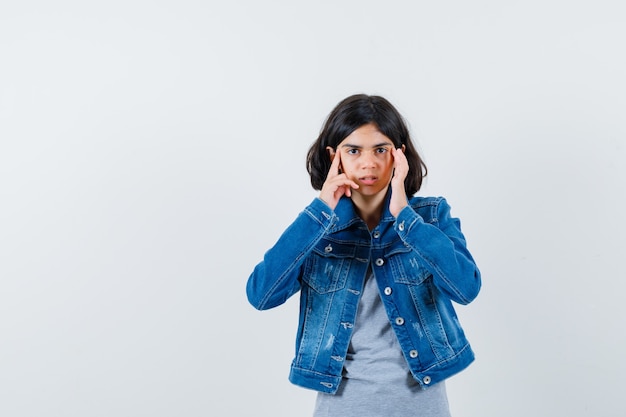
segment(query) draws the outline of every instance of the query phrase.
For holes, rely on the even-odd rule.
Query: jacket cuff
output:
[[[317,197],[306,207],[304,211],[311,217],[315,220],[325,228],[329,227],[336,222],[337,217],[334,212],[324,201]]]
[[[402,209],[398,215],[394,224],[394,228],[403,241],[408,234],[409,234],[410,230],[424,221],[422,217],[409,205],[407,205]]]

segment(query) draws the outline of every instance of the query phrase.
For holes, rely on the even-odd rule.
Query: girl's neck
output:
[[[354,205],[357,213],[366,224],[370,230],[374,229],[379,223],[382,215],[384,200],[385,202],[386,192],[381,192],[372,196],[366,196],[353,192],[352,199]]]

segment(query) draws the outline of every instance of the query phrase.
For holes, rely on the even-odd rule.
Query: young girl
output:
[[[355,95],[342,100],[329,115],[318,138],[308,152],[307,166],[313,188],[320,191],[319,197],[313,200],[287,229],[255,268],[247,283],[247,295],[251,305],[260,310],[276,307],[300,290],[300,312],[295,354],[289,378],[292,383],[318,391],[314,416],[370,417],[450,416],[444,380],[470,365],[474,356],[451,303],[467,304],[477,296],[481,285],[480,273],[466,245],[458,219],[451,217],[449,204],[441,197],[412,197],[420,188],[427,169],[412,142],[403,118],[387,100],[378,96]]]

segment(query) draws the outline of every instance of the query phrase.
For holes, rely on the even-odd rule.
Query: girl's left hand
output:
[[[391,196],[389,206],[389,210],[394,217],[397,217],[403,208],[408,205],[404,182],[409,171],[409,167],[408,162],[402,148],[394,149],[392,153],[394,160],[394,173],[391,182]]]

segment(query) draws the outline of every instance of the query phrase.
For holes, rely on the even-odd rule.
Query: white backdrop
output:
[[[116,0],[105,2],[8,0],[0,8],[0,416],[310,416],[315,394],[287,382],[297,322],[297,299],[269,312],[258,312],[246,303],[246,278],[266,250],[316,193],[310,188],[303,160],[330,109],[345,96],[360,92],[385,95],[405,115],[431,172],[422,195],[445,195],[462,222],[471,249],[483,273],[484,288],[476,302],[457,310],[477,354],[477,362],[447,383],[454,417],[624,416],[625,322],[624,290],[626,155],[626,14],[621,1],[529,0],[523,2],[481,1],[280,1]]]

